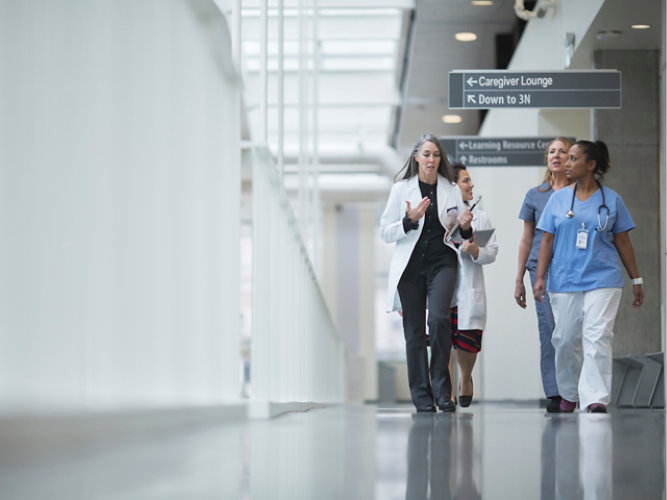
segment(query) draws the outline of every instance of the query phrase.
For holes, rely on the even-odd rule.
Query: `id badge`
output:
[[[585,225],[582,221],[582,226],[577,232],[576,244],[576,248],[581,249],[586,249],[587,247],[588,235],[588,230],[585,229]]]

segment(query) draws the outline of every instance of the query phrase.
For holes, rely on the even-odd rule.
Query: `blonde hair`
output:
[[[565,144],[568,150],[572,147],[573,143],[571,139],[566,137],[560,136],[552,140],[548,145],[544,153],[545,163],[547,162],[549,149],[550,149],[554,142],[561,142]],[[551,187],[553,175],[548,165],[543,179],[540,184],[548,183]],[[550,188],[542,189],[538,188],[538,190],[542,191],[546,191]],[[571,183],[568,179],[568,184]]]

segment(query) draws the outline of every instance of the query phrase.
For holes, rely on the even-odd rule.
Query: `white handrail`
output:
[[[254,401],[283,403],[292,402],[341,402],[344,398],[344,348],[328,309],[299,231],[299,226],[293,213],[272,158],[268,150],[262,148],[254,151],[253,170],[253,250],[251,368],[251,394]]]

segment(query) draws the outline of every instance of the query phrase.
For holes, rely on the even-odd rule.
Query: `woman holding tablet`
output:
[[[459,277],[458,287],[450,314],[452,326],[452,345],[457,351],[457,359],[460,371],[460,381],[458,402],[460,406],[467,407],[471,404],[473,395],[472,373],[478,353],[481,351],[482,335],[486,320],[486,302],[483,270],[481,266],[495,262],[499,246],[494,232],[490,236],[484,235],[489,240],[478,245],[477,237],[473,235],[472,239],[463,241],[458,245]],[[470,206],[472,202],[474,185],[465,165],[453,162],[452,166],[464,203]],[[472,227],[474,232],[483,231],[492,229],[492,225],[485,213],[477,207],[473,211]],[[450,373],[454,370],[450,360]]]

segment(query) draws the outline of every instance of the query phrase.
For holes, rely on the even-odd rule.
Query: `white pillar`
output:
[[[318,0],[312,0],[313,15],[312,20],[312,49],[313,53],[312,86],[312,162],[312,181],[311,206],[309,211],[311,220],[311,258],[314,270],[319,279],[321,272],[321,250],[322,220],[321,216],[322,212],[319,185],[319,176],[320,172],[319,157],[319,91],[318,93],[320,62],[320,45],[318,37],[319,19]]]
[[[261,0],[260,5],[260,88],[259,105],[260,109],[259,124],[259,136],[256,141],[262,146],[266,147],[268,144],[268,0]]]
[[[281,182],[284,178],[284,85],[284,0],[278,0],[278,17],[277,21],[278,49],[278,64],[277,87],[277,164]]]

